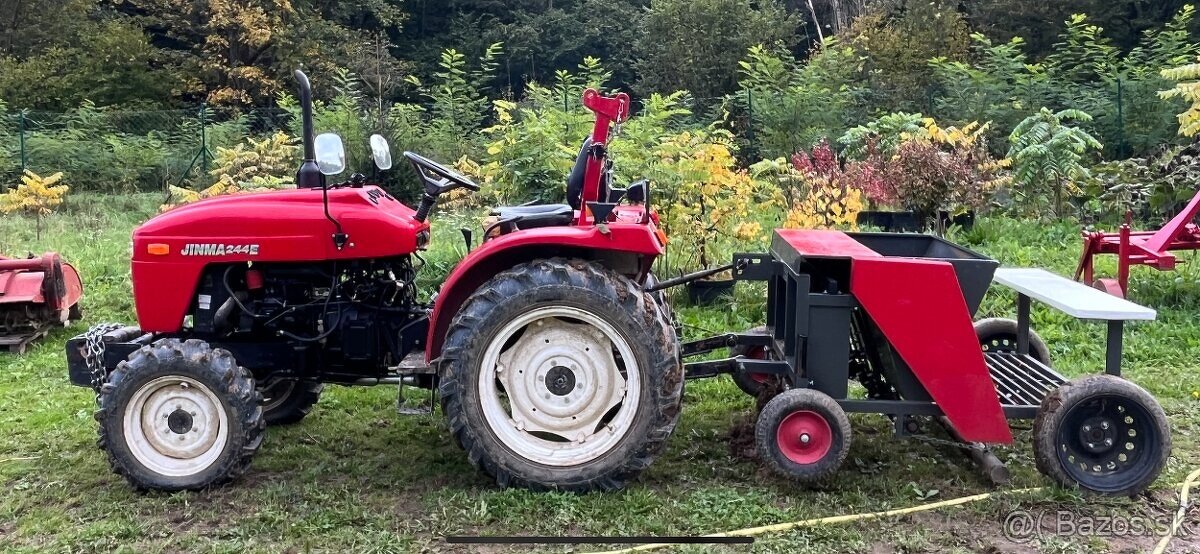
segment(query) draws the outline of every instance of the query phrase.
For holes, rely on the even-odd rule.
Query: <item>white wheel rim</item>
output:
[[[208,387],[193,379],[181,376],[167,376],[154,379],[140,387],[134,394],[126,407],[123,419],[123,430],[127,445],[136,459],[148,469],[162,475],[175,477],[195,475],[211,466],[224,450],[228,440],[228,417],[219,399]]]
[[[529,311],[504,326],[493,338],[484,352],[478,379],[481,404],[487,425],[496,437],[514,453],[536,463],[552,466],[573,466],[591,461],[610,451],[628,434],[636,415],[641,391],[640,371],[629,343],[610,323],[590,312],[569,306],[552,306]]]

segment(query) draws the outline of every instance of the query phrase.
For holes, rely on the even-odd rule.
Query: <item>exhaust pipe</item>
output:
[[[296,184],[298,188],[324,188],[324,176],[320,171],[316,163],[315,156],[312,105],[312,93],[310,81],[302,70],[296,69],[294,74],[298,84],[302,124],[304,158],[296,176]]]

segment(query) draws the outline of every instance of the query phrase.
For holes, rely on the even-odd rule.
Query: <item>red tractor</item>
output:
[[[267,424],[300,421],[318,399],[324,384],[417,386],[435,391],[453,436],[472,462],[502,485],[583,491],[619,489],[660,455],[679,418],[684,380],[728,374],[764,403],[754,428],[757,453],[773,469],[803,483],[833,476],[848,455],[853,436],[848,412],[887,415],[899,436],[918,434],[928,419],[941,424],[999,482],[1007,471],[986,445],[1013,443],[1009,419],[1033,419],[1033,447],[1037,468],[1060,484],[1103,494],[1136,494],[1161,474],[1171,450],[1170,430],[1163,409],[1147,392],[1121,376],[1123,322],[1154,319],[1155,311],[1038,269],[998,268],[997,261],[933,236],[777,229],[769,254],[735,254],[732,263],[657,283],[650,271],[665,245],[645,181],[615,189],[605,151],[611,125],[629,117],[629,97],[585,91],[582,102],[597,118],[568,179],[566,204],[497,208],[482,241],[447,277],[430,304],[422,303],[414,284],[430,234],[427,219],[439,196],[457,188],[478,189],[468,178],[416,154],[404,153],[424,183],[424,196],[415,211],[357,174],[336,185],[325,180],[345,170],[341,139],[329,133],[313,138],[309,82],[300,72],[305,147],[296,190],[217,198],[170,210],[134,231],[132,273],[139,327],[98,327],[67,343],[71,382],[97,390],[100,443],[115,470],[140,489],[195,489],[227,481],[247,470]],[[766,327],[680,343],[671,313],[659,290],[727,270],[738,280],[766,282]],[[1030,303],[1035,299],[1080,318],[1108,322],[1107,374],[1068,379],[1053,368],[1048,346],[1030,330]],[[972,320],[993,280],[1018,291],[1017,319]],[[392,165],[385,140],[372,136],[373,154],[380,169]],[[681,362],[727,349],[729,357]]]
[[[344,170],[344,151],[337,135],[313,136],[310,83],[299,70],[305,151],[295,190],[221,197],[176,208],[143,223],[133,234],[132,276],[138,327],[99,326],[67,343],[71,381],[97,390],[100,442],[114,469],[138,489],[196,489],[228,481],[246,471],[267,425],[298,422],[311,410],[326,383],[350,385],[396,384],[435,389],[454,437],[473,463],[504,485],[581,491],[618,488],[646,468],[665,446],[680,414],[684,378],[677,337],[666,310],[643,287],[666,240],[649,205],[646,182],[614,189],[605,148],[611,125],[629,117],[630,97],[586,91],[582,102],[597,118],[568,179],[566,204],[499,207],[482,243],[457,264],[429,304],[421,302],[414,281],[431,234],[428,218],[439,196],[459,188],[479,190],[469,178],[414,153],[403,153],[423,182],[424,194],[415,211],[357,173],[339,184],[326,181]],[[385,140],[371,137],[376,164],[385,170],[392,164]]]

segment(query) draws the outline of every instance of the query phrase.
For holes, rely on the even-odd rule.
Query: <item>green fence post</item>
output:
[[[200,122],[201,144],[201,159],[202,175],[207,175],[209,168],[208,162],[209,160],[206,135],[207,117],[207,112],[206,103],[202,103],[200,109],[199,116]]]
[[[1127,156],[1128,146],[1126,142],[1125,131],[1125,125],[1123,115],[1123,81],[1119,77],[1116,81],[1117,126],[1118,140],[1118,158],[1123,158]]]
[[[26,171],[27,163],[26,138],[25,139],[26,123],[26,110],[22,110],[19,114],[19,133],[20,155],[20,165],[22,175]]]
[[[753,153],[755,149],[754,125],[753,118],[753,108],[752,91],[748,87],[746,91],[747,99],[747,143]]]

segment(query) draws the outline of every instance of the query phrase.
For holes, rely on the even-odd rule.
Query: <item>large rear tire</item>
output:
[[[112,470],[127,479],[135,488],[171,491],[200,489],[224,483],[245,473],[261,443],[265,423],[255,382],[250,372],[238,366],[231,354],[224,349],[214,349],[201,340],[164,339],[140,349],[118,365],[100,391],[100,408],[95,417],[100,424],[98,446],[107,452]]]
[[[663,450],[681,412],[683,373],[675,332],[654,300],[630,279],[588,261],[555,259],[525,263],[496,275],[470,297],[450,326],[440,364],[440,398],[451,432],[467,452],[471,462],[502,485],[581,492],[618,489],[646,468]]]

